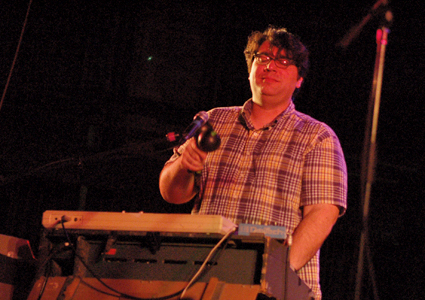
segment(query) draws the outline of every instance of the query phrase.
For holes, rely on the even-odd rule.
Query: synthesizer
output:
[[[42,224],[44,228],[49,229],[61,228],[62,221],[67,229],[95,230],[116,231],[164,232],[179,233],[188,233],[225,234],[236,226],[233,222],[221,216],[215,215],[168,214],[137,212],[139,213],[117,212],[74,211],[47,210],[43,213]]]

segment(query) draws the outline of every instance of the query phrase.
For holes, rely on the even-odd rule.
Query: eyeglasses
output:
[[[288,58],[282,57],[277,58],[273,58],[266,54],[262,53],[258,53],[254,55],[254,57],[259,65],[268,65],[272,60],[275,61],[277,67],[282,68],[286,68],[290,66],[291,65],[295,65],[295,62],[292,60]]]

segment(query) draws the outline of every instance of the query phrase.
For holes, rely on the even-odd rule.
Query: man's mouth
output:
[[[265,82],[277,82],[277,80],[271,77],[262,77],[262,81]]]

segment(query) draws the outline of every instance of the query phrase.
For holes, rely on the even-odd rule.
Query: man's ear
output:
[[[300,88],[303,82],[303,77],[300,77],[297,82],[296,84],[296,88]]]

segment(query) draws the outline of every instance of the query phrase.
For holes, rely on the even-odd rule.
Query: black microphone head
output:
[[[207,122],[199,129],[196,135],[196,140],[198,148],[206,152],[210,152],[214,151],[219,148],[220,144],[221,144],[221,140],[218,134],[214,130],[210,123],[208,122]]]

